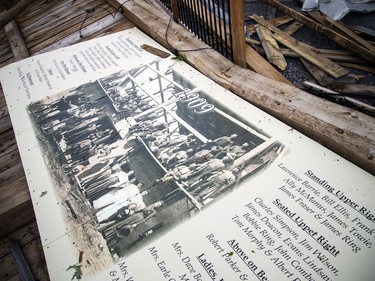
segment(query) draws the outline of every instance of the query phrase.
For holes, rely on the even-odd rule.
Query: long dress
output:
[[[97,211],[96,216],[99,223],[100,223],[108,219],[115,214],[116,214],[119,209],[126,207],[133,203],[137,206],[135,210],[139,209],[143,209],[145,206],[142,196],[139,192],[139,189],[134,184],[130,184],[123,188],[107,193],[104,195],[93,201],[93,206]]]

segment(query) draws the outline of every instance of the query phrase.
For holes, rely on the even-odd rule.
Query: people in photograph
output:
[[[194,196],[200,198],[198,199],[202,201],[210,197],[217,196],[225,190],[232,184],[235,182],[239,169],[235,168],[236,169],[227,169],[216,171],[203,183],[193,190],[190,191]]]
[[[139,212],[135,212],[118,225],[116,229],[116,236],[121,239],[128,237],[131,232],[135,230],[138,226],[144,223],[147,223],[148,220],[153,217],[157,214],[157,210],[163,206],[164,202],[160,200],[148,206],[141,211]]]
[[[105,194],[93,201],[92,205],[96,210],[96,214],[97,220],[100,224],[105,221],[113,219],[113,217],[118,215],[118,210],[123,210],[131,204],[136,204],[133,206],[133,210],[139,210],[145,207],[143,200],[144,195],[148,194],[148,191],[140,192],[141,185],[127,184],[119,188],[113,189],[109,192]]]

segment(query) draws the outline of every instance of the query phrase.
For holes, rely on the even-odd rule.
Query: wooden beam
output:
[[[212,49],[206,49],[197,51],[185,52],[186,61],[212,80],[292,127],[296,129],[371,173],[375,175],[375,159],[374,155],[375,147],[375,125],[374,118],[356,111],[314,96],[287,84],[281,83],[235,65]],[[173,50],[206,48],[207,46],[181,26],[173,22],[169,24],[171,18],[143,0],[132,0],[123,4],[124,14],[139,28],[162,45]],[[123,2],[119,0],[107,0],[117,8]],[[168,26],[168,43],[165,36]]]
[[[292,17],[306,26],[323,35],[329,38],[341,46],[357,54],[367,60],[375,63],[375,53],[374,53],[363,47],[346,38],[340,34],[331,30],[331,29],[324,26],[316,22],[300,13],[285,5],[276,0],[263,0],[267,3],[275,7],[279,10],[283,12]]]
[[[16,61],[29,57],[29,53],[20,30],[17,25],[15,21],[16,20],[13,20],[4,27],[5,31],[14,57]]]
[[[22,0],[19,2],[13,7],[10,10],[0,13],[0,29],[1,29],[11,21],[24,10],[32,3],[36,0]]]
[[[232,33],[232,43],[231,43],[233,54],[233,61],[238,65],[246,69],[246,48],[244,28],[244,0],[229,0],[230,8],[231,31]]]
[[[313,49],[312,47],[295,39],[276,27],[264,20],[263,18],[253,14],[252,18],[260,24],[268,28],[275,33],[273,36],[276,40],[294,51],[313,64],[325,71],[333,77],[338,78],[346,75],[350,72],[345,69],[322,55],[316,53],[312,55],[311,49]]]

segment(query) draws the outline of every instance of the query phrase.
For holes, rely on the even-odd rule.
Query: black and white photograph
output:
[[[91,229],[82,235],[90,235],[90,241],[109,253],[114,260],[126,256],[151,239],[158,237],[165,231],[198,213],[211,203],[240,187],[242,182],[265,169],[278,157],[285,153],[286,147],[276,139],[260,131],[255,125],[241,119],[172,68],[161,71],[158,61],[125,72],[118,72],[30,104],[28,110],[47,165],[66,214],[67,224],[76,221]]]

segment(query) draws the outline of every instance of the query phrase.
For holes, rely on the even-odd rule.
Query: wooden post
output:
[[[244,0],[230,0],[230,14],[231,26],[232,40],[233,60],[236,64],[246,69],[246,46],[244,28]]]
[[[176,22],[180,21],[179,20],[179,14],[178,1],[176,0],[171,0],[172,13],[173,19]]]
[[[15,60],[18,61],[23,59],[29,57],[29,53],[21,32],[18,27],[14,19],[11,22],[7,24],[4,28]]]

